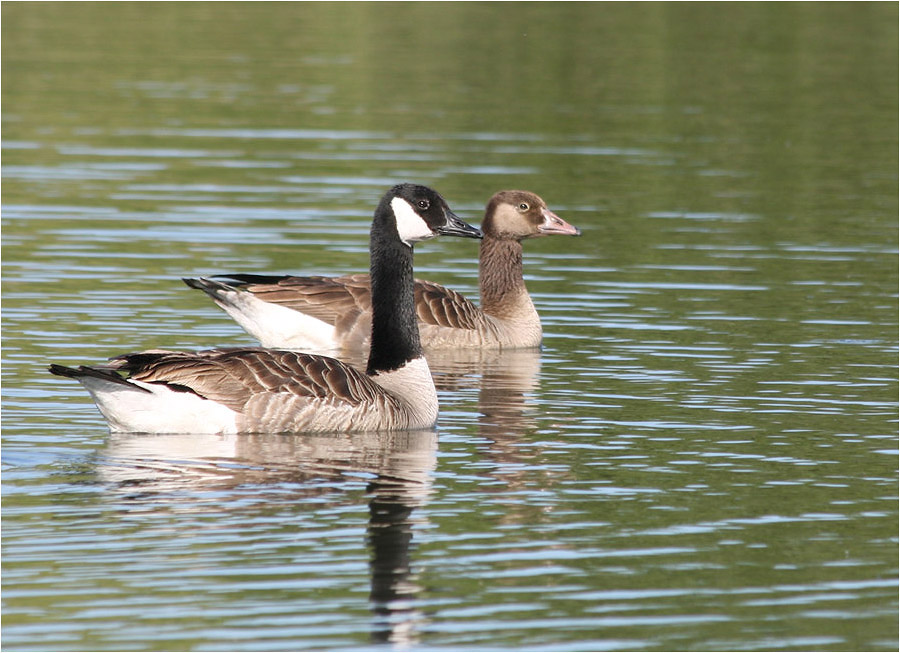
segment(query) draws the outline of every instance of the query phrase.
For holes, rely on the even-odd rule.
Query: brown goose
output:
[[[482,232],[456,218],[440,195],[427,187],[404,184],[387,191],[376,210],[370,237],[372,292],[371,345],[366,374],[329,357],[287,351],[246,348],[214,350],[188,353],[155,350],[116,357],[106,366],[72,368],[54,364],[49,367],[53,374],[77,379],[89,391],[112,431],[155,433],[341,432],[430,428],[436,422],[438,406],[435,388],[421,348],[413,301],[413,243],[442,234],[480,238]]]
[[[481,308],[453,290],[428,281],[415,280],[415,306],[424,349],[473,348],[522,348],[539,346],[542,339],[542,324],[524,284],[522,269],[522,240],[552,234],[579,235],[580,231],[553,213],[538,195],[525,191],[500,191],[488,203],[482,225],[484,236],[480,249],[479,271]],[[361,274],[338,277],[310,277],[233,274],[213,278],[183,279],[188,286],[204,291],[242,327],[264,346],[311,351],[334,350],[364,350],[368,343],[371,315],[369,275]]]

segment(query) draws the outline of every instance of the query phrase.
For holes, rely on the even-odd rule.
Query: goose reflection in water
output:
[[[271,487],[272,499],[284,504],[286,490],[298,506],[305,499],[321,499],[340,492],[347,479],[368,480],[369,514],[366,537],[370,548],[371,606],[376,617],[371,636],[375,641],[414,645],[423,616],[414,606],[418,589],[410,562],[413,530],[421,518],[413,513],[427,502],[436,461],[437,437],[433,430],[324,436],[265,434],[227,436],[111,434],[105,454],[98,466],[99,479],[145,511],[149,507],[168,510],[197,509],[196,503],[186,509],[185,492],[215,493],[215,503],[230,511],[222,491],[240,491],[243,498],[252,489],[253,502],[234,501],[235,510],[244,513],[267,503],[267,489]]]
[[[546,447],[534,439],[543,415],[540,400],[535,396],[542,383],[540,374],[542,357],[548,353],[537,349],[513,349],[501,351],[428,352],[428,358],[438,393],[465,398],[469,390],[477,393],[477,417],[475,431],[479,440],[482,459],[493,464],[489,474],[496,482],[483,483],[482,492],[501,495],[496,500],[505,507],[499,522],[508,525],[520,525],[531,528],[539,525],[552,510],[552,497],[542,496],[541,507],[536,507],[535,502],[524,498],[536,487],[552,488],[571,478],[571,468],[553,464],[552,459],[542,455]]]
[[[417,606],[420,589],[413,564],[413,535],[428,521],[423,510],[431,495],[437,450],[437,432],[423,431],[320,435],[249,434],[224,436],[187,434],[179,435],[110,434],[108,444],[97,464],[98,477],[120,497],[143,510],[203,510],[210,504],[185,501],[186,492],[208,497],[219,509],[245,514],[276,502],[283,505],[286,498],[299,507],[305,499],[345,505],[342,494],[354,480],[366,482],[369,512],[366,539],[370,554],[370,607],[374,615],[371,636],[372,642],[414,646],[427,619]],[[537,387],[541,356],[538,350],[516,350],[504,352],[466,352],[434,359],[431,365],[439,391],[470,389],[478,394],[478,433],[490,442],[486,454],[500,464],[519,461],[524,455],[517,447],[522,435],[536,426],[528,400]],[[231,501],[226,491],[254,501]]]
[[[437,391],[464,396],[467,389],[477,390],[478,419],[477,433],[491,443],[486,454],[497,462],[520,462],[526,455],[521,452],[522,436],[537,428],[538,403],[533,397],[538,388],[541,363],[541,351],[537,349],[511,349],[502,351],[480,351],[464,350],[448,353],[436,351],[427,354]]]

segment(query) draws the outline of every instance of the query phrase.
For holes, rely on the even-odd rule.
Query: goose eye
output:
[[[425,210],[426,210],[430,207],[430,203],[427,199],[422,199],[417,201],[417,205],[420,209]]]
[[[529,204],[523,202],[518,205],[518,209],[521,211],[525,212],[526,211],[530,208]]]

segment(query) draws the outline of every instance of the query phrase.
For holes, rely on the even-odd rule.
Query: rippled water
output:
[[[175,3],[163,5],[14,3],[3,6],[3,646],[5,650],[286,650],[368,648],[551,650],[895,650],[897,646],[897,109],[896,4],[716,6],[571,3],[307,4]],[[48,362],[89,363],[126,351],[249,344],[249,337],[179,277],[240,271],[342,274],[367,269],[367,232],[374,204],[389,185],[408,180],[436,186],[460,215],[476,223],[490,194],[504,187],[533,189],[585,235],[526,242],[526,278],[546,331],[543,351],[432,356],[442,413],[433,433],[356,436],[111,436],[81,386],[45,373]],[[477,297],[476,244],[440,238],[417,247],[416,273]]]

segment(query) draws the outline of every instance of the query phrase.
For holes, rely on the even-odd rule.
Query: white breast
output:
[[[431,373],[426,360],[423,356],[409,362],[399,369],[388,372],[381,372],[371,377],[375,382],[396,397],[408,406],[414,422],[410,424],[410,428],[429,428],[436,423],[438,412],[438,400]]]

